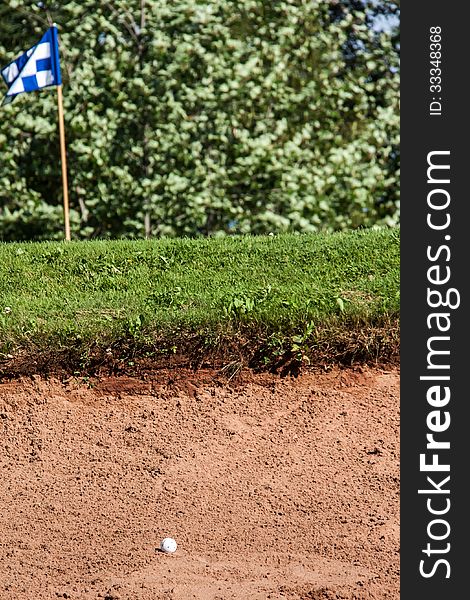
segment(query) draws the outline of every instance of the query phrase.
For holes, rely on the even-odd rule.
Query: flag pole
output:
[[[58,102],[59,127],[60,139],[61,162],[62,170],[63,194],[64,217],[65,225],[65,241],[71,241],[70,228],[69,203],[68,194],[67,168],[66,159],[65,133],[64,122],[63,101],[62,88],[62,84],[57,86]]]

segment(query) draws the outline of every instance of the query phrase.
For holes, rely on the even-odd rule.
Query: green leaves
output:
[[[70,190],[74,237],[144,237],[146,217],[152,235],[221,235],[230,233],[332,230],[398,222],[399,117],[398,100],[399,80],[396,26],[382,32],[373,28],[373,15],[392,11],[394,3],[325,2],[321,3],[215,0],[195,4],[192,0],[163,0],[98,2],[97,0],[46,2],[51,17],[59,24]],[[58,145],[56,94],[54,88],[18,97],[3,113],[0,128],[0,236],[4,239],[48,239],[60,234],[62,193]],[[47,25],[47,14],[32,0],[20,3],[6,0],[0,9],[0,57],[2,65],[35,42]]]

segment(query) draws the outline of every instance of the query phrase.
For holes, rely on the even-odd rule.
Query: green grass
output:
[[[177,355],[218,355],[226,361],[236,355],[257,358],[268,365],[288,354],[302,363],[322,351],[327,359],[348,356],[347,360],[387,358],[397,353],[399,301],[399,229],[317,235],[289,235],[211,239],[22,243],[0,244],[0,360],[5,374],[23,356],[23,361],[63,357],[62,366],[69,360],[71,368],[87,368],[99,357],[130,362],[135,358]]]

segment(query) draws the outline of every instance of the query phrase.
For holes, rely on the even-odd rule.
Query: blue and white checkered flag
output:
[[[3,101],[2,105],[12,102],[16,95],[37,90],[51,86],[58,86],[62,84],[59,58],[58,39],[57,27],[53,26],[48,29],[39,42],[1,70],[2,76],[9,88]]]

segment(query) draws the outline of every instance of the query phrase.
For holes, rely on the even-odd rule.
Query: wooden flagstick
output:
[[[67,168],[66,159],[65,133],[64,126],[63,100],[62,91],[62,84],[58,86],[57,85],[58,99],[59,128],[60,136],[61,163],[62,169],[63,193],[64,216],[65,226],[65,237],[66,241],[71,241],[70,228],[69,203],[68,196]]]

